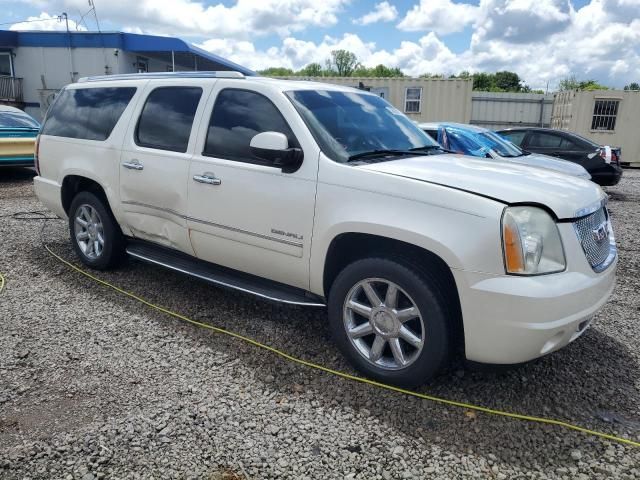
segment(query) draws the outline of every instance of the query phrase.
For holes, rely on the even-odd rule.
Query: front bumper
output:
[[[458,270],[453,272],[459,290],[464,324],[465,351],[467,359],[477,362],[496,364],[514,364],[529,361],[561,348],[578,338],[584,332],[595,313],[602,307],[613,292],[617,259],[602,273],[569,271],[555,274],[527,277],[488,274]]]

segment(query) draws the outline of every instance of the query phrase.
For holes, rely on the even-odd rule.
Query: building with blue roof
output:
[[[40,121],[57,91],[66,85],[86,76],[145,72],[235,70],[247,75],[255,75],[253,71],[219,56],[194,46],[178,38],[117,32],[86,32],[12,31],[0,30],[0,103],[19,106]]]

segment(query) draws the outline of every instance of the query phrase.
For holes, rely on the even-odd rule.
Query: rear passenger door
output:
[[[243,88],[241,81],[220,79],[216,85],[202,120],[196,153],[193,158],[189,175],[189,193],[188,224],[192,244],[198,258],[214,263],[304,289],[309,289],[309,261],[315,201],[319,148],[289,100],[280,92],[263,85],[252,83],[251,90]],[[285,173],[276,165],[252,156],[249,146],[252,137],[267,130],[286,134],[290,147],[302,148],[304,155],[302,164],[295,172]],[[211,180],[204,183],[203,177]]]
[[[552,156],[560,156],[560,152],[562,141],[562,136],[550,133],[537,131],[532,131],[527,138],[527,144],[525,149],[529,151]]]
[[[139,103],[133,116],[124,142],[120,163],[120,197],[126,223],[134,237],[144,239],[188,253],[193,254],[186,225],[187,197],[187,181],[190,161],[195,143],[195,130],[212,83],[204,86],[202,81],[184,79],[177,85],[175,81],[161,80],[151,80],[145,88],[145,97]]]

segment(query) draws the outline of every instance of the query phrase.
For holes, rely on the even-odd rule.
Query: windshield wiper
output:
[[[410,151],[427,151],[439,149],[440,150],[444,150],[444,148],[439,145],[426,145],[419,147],[411,148]]]
[[[427,153],[423,153],[418,150],[405,150],[383,149],[376,149],[378,150],[367,151],[352,155],[348,157],[347,161],[352,161],[369,157],[384,156],[396,156],[409,155],[414,156],[423,154],[424,156]]]
[[[413,148],[409,150],[416,152],[417,151],[424,151],[426,152],[438,150],[445,153],[453,153],[451,154],[458,153],[452,150],[448,149],[447,149],[439,145],[427,145],[425,146]]]

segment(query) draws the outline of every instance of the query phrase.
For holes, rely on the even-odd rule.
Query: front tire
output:
[[[116,266],[123,260],[125,249],[125,240],[120,228],[105,201],[93,193],[84,191],[77,194],[72,201],[69,211],[69,227],[71,240],[76,254],[85,265],[98,270],[105,270]]]
[[[407,263],[383,258],[368,258],[353,262],[342,270],[331,287],[328,307],[331,329],[337,345],[354,366],[366,375],[384,383],[406,386],[413,386],[423,383],[437,373],[449,358],[451,335],[446,316],[446,309],[436,281]]]

